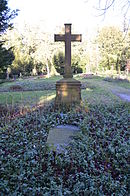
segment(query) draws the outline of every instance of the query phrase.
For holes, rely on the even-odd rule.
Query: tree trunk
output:
[[[48,62],[48,60],[46,64],[47,68],[47,78],[51,77],[50,76],[50,72]]]
[[[7,78],[5,79],[9,80],[9,73],[7,73]]]
[[[51,64],[51,70],[50,75],[52,76],[56,76],[61,74],[58,74],[53,64]]]

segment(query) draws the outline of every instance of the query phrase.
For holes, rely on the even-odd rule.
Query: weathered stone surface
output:
[[[68,79],[62,79],[56,83],[56,99],[55,101],[56,105],[71,105],[77,103],[79,104],[81,101],[81,82],[72,78]]]
[[[64,35],[60,34],[54,35],[54,40],[57,41],[61,41],[65,42],[65,65],[64,78],[71,78],[73,77],[71,67],[71,44],[72,40],[73,42],[77,41],[75,42],[80,41],[80,43],[82,39],[82,35],[80,34],[71,34],[71,24],[65,24],[65,33]]]
[[[77,126],[69,125],[60,125],[50,130],[49,133],[47,141],[47,143],[51,148],[51,146],[55,148],[55,149],[59,148],[58,149],[60,148],[60,151],[62,146],[63,150],[68,144],[69,146],[70,141],[71,141],[73,136],[77,134],[79,132],[79,128]]]
[[[64,41],[65,43],[65,62],[64,75],[64,79],[61,80],[56,83],[56,102],[55,100],[56,105],[71,105],[76,103],[80,103],[81,99],[81,83],[73,78],[73,76],[71,66],[71,42],[74,41],[81,41],[82,37],[82,35],[80,34],[71,34],[71,24],[65,24],[65,33],[64,35],[60,34],[58,35],[54,35],[55,41]]]

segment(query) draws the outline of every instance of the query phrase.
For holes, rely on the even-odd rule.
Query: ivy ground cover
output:
[[[128,136],[128,126],[129,104],[125,103],[121,103],[118,105],[90,105],[86,108],[80,108],[76,107],[69,110],[65,108],[61,110],[55,108],[52,104],[46,109],[41,108],[25,115],[9,121],[9,123],[1,117],[0,132],[0,194],[5,195],[74,195],[128,195],[128,147],[129,143]],[[46,146],[46,142],[49,131],[53,126],[67,124],[76,125],[80,127],[80,134],[73,139],[71,144],[65,152],[60,152],[50,149]]]

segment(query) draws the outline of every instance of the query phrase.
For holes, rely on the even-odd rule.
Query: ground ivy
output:
[[[52,105],[47,108],[41,108],[25,115],[9,121],[11,123],[2,122],[0,126],[0,173],[1,177],[0,184],[0,191],[1,195],[128,195],[128,148],[129,144],[128,135],[128,126],[129,104],[121,104],[123,105],[105,106],[101,105],[95,106],[90,105],[88,109],[74,107],[69,110],[68,108],[56,109]],[[79,126],[81,131],[78,136],[75,136],[67,150],[65,152],[59,153],[54,150],[50,150],[46,145],[47,136],[51,127],[61,124],[70,124]]]

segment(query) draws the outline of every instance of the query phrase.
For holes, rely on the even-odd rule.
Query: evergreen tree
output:
[[[6,0],[0,0],[0,75],[2,72],[2,76],[6,71],[6,69],[9,64],[13,61],[14,57],[13,53],[11,49],[11,48],[7,49],[2,45],[6,42],[2,39],[3,32],[4,34],[6,30],[10,27],[12,27],[12,25],[11,21],[16,15],[18,10],[14,11],[15,10],[11,11],[8,7],[8,1]]]

